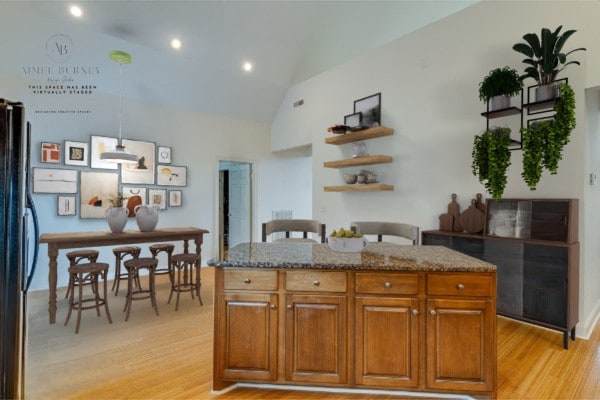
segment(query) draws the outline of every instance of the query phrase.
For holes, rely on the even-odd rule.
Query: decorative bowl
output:
[[[365,237],[359,238],[347,238],[327,237],[327,242],[330,248],[335,251],[340,252],[361,252],[368,243],[367,239]]]
[[[345,174],[344,177],[344,181],[348,184],[354,184],[357,182],[357,178],[358,178],[356,174]]]

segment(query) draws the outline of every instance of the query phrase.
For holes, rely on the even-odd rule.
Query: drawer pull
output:
[[[420,314],[419,313],[417,309],[413,309],[412,312],[412,314],[416,316],[416,315]]]
[[[464,290],[465,286],[463,284],[459,283],[460,284],[456,284],[458,285],[456,286],[458,290]]]
[[[430,314],[433,316],[435,316],[437,314],[435,310],[431,309],[433,310],[430,310]]]
[[[385,282],[384,286],[386,287],[384,288],[389,288],[391,287],[391,283],[389,282]]]
[[[244,283],[249,284],[251,283],[251,280],[249,278],[245,278],[244,281]]]
[[[289,310],[292,310],[292,306],[293,305],[289,304],[285,307]]]
[[[274,304],[272,304],[268,307],[272,310],[276,310],[277,308],[278,307]]]
[[[316,279],[313,283],[313,287],[314,286],[318,287],[320,284],[321,283],[317,280]]]

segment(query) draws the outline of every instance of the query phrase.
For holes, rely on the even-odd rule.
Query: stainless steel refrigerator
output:
[[[26,122],[24,104],[0,100],[0,165],[2,179],[0,183],[0,321],[0,394],[2,399],[17,399],[24,398],[24,382],[27,291],[32,279],[37,259],[38,241],[39,232],[36,212],[31,198],[29,169],[30,161],[30,124]]]

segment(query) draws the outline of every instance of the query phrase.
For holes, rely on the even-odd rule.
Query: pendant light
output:
[[[115,50],[110,52],[109,56],[111,60],[119,63],[119,94],[120,98],[119,121],[119,135],[117,144],[115,150],[101,153],[100,158],[102,161],[123,164],[135,164],[139,161],[137,155],[125,151],[125,146],[122,145],[122,106],[122,64],[130,64],[132,59],[130,54],[122,51]]]

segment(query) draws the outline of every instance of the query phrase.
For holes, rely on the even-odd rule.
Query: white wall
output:
[[[600,30],[593,16],[600,16],[600,2],[516,2],[484,1],[351,61],[290,88],[272,125],[272,147],[279,148],[302,144],[313,144],[313,215],[331,226],[347,226],[353,220],[361,219],[403,221],[418,225],[423,229],[437,229],[439,214],[444,213],[452,192],[457,194],[463,211],[477,192],[485,193],[484,188],[471,173],[471,153],[473,137],[485,129],[485,119],[479,115],[486,107],[478,100],[478,84],[490,69],[507,65],[523,70],[522,57],[511,48],[527,32],[539,32],[542,27],[553,28],[562,24],[564,29],[578,29],[567,43],[566,48],[587,47],[588,51],[575,53],[573,58],[581,61],[582,67],[569,66],[565,73],[576,93],[578,127],[573,131],[571,143],[567,146],[557,175],[544,174],[536,191],[530,191],[521,178],[521,151],[514,152],[504,197],[580,198],[580,241],[585,245],[586,238],[598,237],[598,225],[587,224],[586,213],[589,207],[584,192],[586,166],[583,161],[586,157],[586,125],[584,88],[599,79],[597,69],[588,77],[588,58],[597,66]],[[371,167],[380,174],[380,182],[394,184],[394,192],[358,193],[325,193],[322,186],[342,184],[342,171],[323,168],[323,161],[349,158],[350,147],[325,145],[326,127],[343,121],[343,116],[353,111],[353,100],[378,92],[382,92],[382,124],[394,129],[394,135],[366,142],[370,154],[393,155],[393,164]],[[580,283],[580,320],[585,321],[600,298],[600,288],[584,282],[583,277],[597,275],[597,265],[589,257],[581,256],[582,279]],[[309,107],[302,110],[302,130],[312,135],[309,143],[300,143],[297,133],[298,111],[289,106],[301,98]]]

